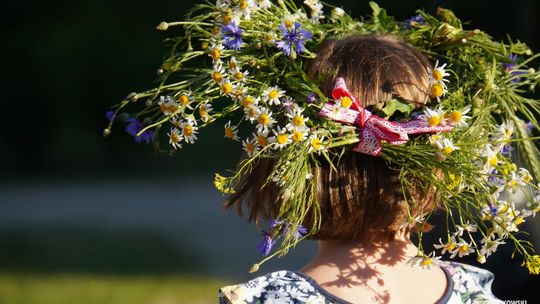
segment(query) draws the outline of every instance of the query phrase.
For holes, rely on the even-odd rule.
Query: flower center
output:
[[[171,133],[170,135],[170,139],[172,142],[176,142],[175,143],[180,141],[180,140],[179,136],[175,133]]]
[[[288,19],[287,18],[284,22],[286,28],[290,29],[291,27],[292,29],[293,24],[292,20]]]
[[[442,149],[442,153],[447,155],[451,154],[454,150],[452,147],[446,147]]]
[[[461,248],[457,249],[462,253],[468,252],[469,248],[470,247],[466,244],[463,245],[459,247]]]
[[[207,112],[206,107],[202,106],[199,109],[199,113],[201,117],[205,117],[208,113]]]
[[[280,144],[285,144],[287,142],[288,136],[285,134],[279,134],[277,137],[277,142]]]
[[[297,131],[293,132],[293,133],[291,137],[293,141],[298,142],[302,141],[304,137],[304,136],[303,132]]]
[[[428,266],[432,264],[433,260],[429,258],[425,259],[423,259],[420,264],[422,265],[420,266]]]
[[[252,97],[251,96],[247,96],[243,98],[242,102],[243,106],[247,108],[248,107],[252,104],[253,104],[254,101]]]
[[[311,146],[316,150],[320,150],[322,146],[322,141],[318,138],[313,138],[311,142]]]
[[[212,74],[212,78],[215,82],[220,83],[223,78],[222,74],[218,71],[214,71]]]
[[[234,132],[232,128],[225,128],[225,129],[224,133],[225,137],[230,139],[234,138]]]
[[[436,115],[433,116],[428,119],[428,124],[431,126],[436,126],[440,124],[440,117]]]
[[[204,41],[201,43],[201,49],[205,50],[207,49],[209,45],[208,42]]]
[[[489,159],[489,164],[492,166],[496,166],[498,162],[498,157],[495,155],[493,156]]]
[[[352,102],[351,98],[350,98],[346,96],[342,98],[341,99],[341,105],[343,108],[347,108],[347,109],[351,107],[352,103]]]
[[[274,99],[277,98],[279,93],[278,92],[276,89],[271,90],[268,94],[268,95],[270,99]]]
[[[443,73],[440,70],[436,69],[434,71],[433,69],[432,75],[433,79],[437,81],[441,81],[443,77]]]
[[[254,151],[255,150],[255,146],[251,143],[247,143],[245,147],[246,151],[250,152],[250,153]]]
[[[514,221],[515,225],[519,225],[524,222],[524,219],[521,217],[517,217]]]
[[[446,245],[445,248],[445,249],[449,251],[453,251],[455,249],[456,245],[454,243],[450,243]]]
[[[444,89],[442,85],[438,83],[434,84],[433,84],[430,89],[430,96],[433,97],[439,97],[443,95]]]
[[[239,8],[242,9],[246,9],[248,6],[248,2],[245,0],[240,0],[239,4]]]
[[[212,35],[216,35],[220,32],[220,28],[216,26],[217,27],[213,27],[211,31]]]
[[[241,72],[235,72],[233,76],[236,80],[242,80],[244,78],[244,74]]]
[[[230,83],[226,83],[222,85],[222,90],[224,94],[228,94],[232,92],[233,88],[231,84]]]
[[[184,135],[189,137],[190,136],[193,134],[193,129],[190,125],[186,125],[183,129],[183,133]]]
[[[163,113],[167,115],[167,113],[172,113],[176,111],[176,107],[177,106],[173,105],[160,104],[160,109],[161,109]]]
[[[189,100],[188,96],[183,94],[181,96],[180,94],[179,100],[180,104],[183,104],[181,105],[186,106],[188,104]]]
[[[268,142],[266,137],[265,137],[261,135],[260,135],[258,136],[257,137],[257,142],[262,146],[266,146]]]
[[[451,121],[456,122],[460,122],[462,119],[462,113],[459,111],[454,111],[450,114],[449,118],[450,116]]]
[[[261,125],[265,125],[269,124],[270,120],[270,117],[266,114],[261,114],[258,119],[258,121]]]
[[[232,15],[228,14],[226,14],[225,16],[224,14],[223,21],[224,25],[228,25],[232,20]]]
[[[304,118],[301,116],[300,116],[296,115],[298,116],[294,116],[292,120],[293,125],[297,126],[301,126],[304,125]]]
[[[218,60],[219,59],[221,55],[221,51],[218,49],[212,49],[211,52],[211,56],[214,60]]]

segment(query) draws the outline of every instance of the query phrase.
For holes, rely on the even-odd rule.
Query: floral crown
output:
[[[200,129],[231,116],[224,126],[224,138],[240,143],[247,156],[230,176],[215,175],[215,185],[224,194],[234,193],[234,185],[262,158],[272,158],[277,162],[267,180],[279,186],[279,217],[272,221],[258,248],[266,258],[252,267],[255,272],[263,262],[276,255],[284,255],[301,240],[315,233],[321,222],[320,205],[312,191],[315,187],[310,164],[319,155],[330,161],[346,149],[380,157],[400,170],[400,180],[404,193],[410,186],[410,177],[435,188],[447,213],[447,237],[433,246],[451,257],[475,254],[482,263],[502,244],[512,242],[530,273],[540,274],[540,259],[531,243],[519,237],[520,225],[540,211],[540,189],[532,179],[540,177],[539,152],[533,141],[532,133],[540,128],[535,116],[540,114],[540,101],[526,96],[540,83],[540,74],[527,66],[537,58],[525,44],[518,42],[496,42],[480,30],[464,30],[461,22],[451,11],[439,8],[435,16],[420,10],[416,16],[404,21],[396,21],[374,2],[369,3],[374,13],[364,20],[355,20],[340,8],[322,4],[317,0],[304,0],[305,7],[299,7],[291,0],[217,0],[215,4],[200,4],[191,11],[185,21],[159,23],[158,31],[180,26],[186,31],[181,36],[167,39],[171,49],[159,71],[159,86],[144,92],[131,94],[106,114],[109,123],[103,134],[110,134],[113,122],[127,122],[126,131],[138,142],[154,143],[157,147],[167,141],[172,152],[197,141]],[[341,38],[353,34],[391,34],[399,36],[437,63],[429,71],[431,105],[417,108],[399,99],[388,100],[373,113],[362,107],[361,103],[348,89],[344,79],[338,78],[331,96],[326,96],[304,70],[306,61],[316,57],[316,48],[326,38]],[[422,246],[420,239],[418,256],[410,262],[426,267],[439,259],[434,250]],[[433,209],[424,217],[409,217],[402,227],[423,226]],[[512,194],[522,190],[527,200],[526,207],[518,207]],[[308,230],[303,224],[308,208],[312,208],[314,226]],[[249,136],[241,138],[238,131],[241,124],[252,129]],[[530,171],[512,162],[517,153]],[[405,119],[390,121],[397,114]],[[415,199],[404,197],[411,206]],[[408,134],[419,134],[410,141]],[[280,248],[273,248],[280,239]]]

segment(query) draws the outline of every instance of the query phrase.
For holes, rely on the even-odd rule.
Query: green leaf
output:
[[[387,116],[383,117],[387,119],[390,118],[397,111],[398,111],[406,115],[409,115],[414,108],[414,106],[409,103],[395,99],[386,102],[384,107],[382,108],[381,112],[382,112]]]

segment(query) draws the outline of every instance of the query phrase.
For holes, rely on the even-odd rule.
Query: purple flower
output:
[[[524,74],[524,73],[525,72],[521,71],[514,70],[517,65],[518,57],[517,55],[512,54],[507,58],[511,61],[508,63],[503,63],[501,64],[503,67],[506,73],[509,73],[513,75],[517,75]],[[521,78],[517,77],[512,80],[512,82],[516,83],[521,81]]]
[[[241,48],[242,40],[242,35],[243,31],[233,22],[232,22],[227,25],[222,25],[222,30],[224,34],[224,43],[225,47],[229,49],[238,50]]]
[[[302,237],[308,233],[308,229],[305,226],[299,225],[294,233],[295,240],[296,239],[298,239]]]
[[[288,97],[284,99],[282,103],[282,106],[287,112],[291,112],[293,109],[295,104],[293,99],[290,97]]]
[[[492,216],[496,216],[498,212],[498,207],[492,204],[489,205],[490,213]]]
[[[130,118],[126,127],[126,132],[134,138],[137,143],[141,143],[143,140],[148,145],[151,141],[154,135],[154,131],[150,130],[147,130],[138,136],[136,135],[144,128],[144,124],[136,118]]]
[[[512,156],[514,149],[511,145],[504,145],[502,149],[501,148],[501,153],[504,157],[508,157],[507,158]]]
[[[269,233],[265,231],[262,232],[263,239],[261,243],[257,246],[258,251],[264,256],[268,256],[270,252],[275,244],[275,241]]]
[[[531,135],[534,130],[534,123],[533,125],[532,121],[528,121],[530,122],[525,123],[525,130],[527,133],[527,135]]]
[[[405,21],[405,27],[411,30],[413,23],[424,24],[424,20],[422,15],[418,14],[416,15],[411,17]]]
[[[307,102],[312,103],[316,103],[318,100],[317,96],[318,97],[316,93],[312,93],[310,94],[306,97],[307,101]]]
[[[288,29],[284,22],[280,27],[282,34],[282,41],[277,42],[277,48],[283,51],[285,55],[290,56],[294,50],[298,55],[305,50],[303,43],[312,37],[312,33],[304,29],[300,23],[296,22],[292,28],[293,29]]]
[[[111,110],[105,113],[105,118],[106,118],[108,122],[112,122],[114,120],[115,116],[115,111]]]
[[[286,222],[287,221],[280,220],[276,220],[272,219],[270,222],[270,230],[274,229],[279,226],[279,229],[284,228],[283,234],[284,233],[285,235],[288,231],[288,230],[291,225]],[[308,229],[304,226],[300,225],[298,225],[293,233],[295,239],[298,239],[302,237],[308,233]]]

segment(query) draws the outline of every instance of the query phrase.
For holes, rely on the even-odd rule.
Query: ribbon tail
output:
[[[374,156],[379,156],[381,152],[382,148],[380,140],[372,130],[368,128],[364,128],[361,132],[360,141],[353,149],[354,151]]]

